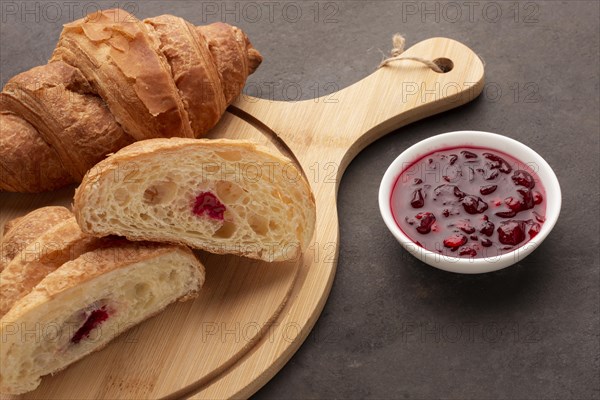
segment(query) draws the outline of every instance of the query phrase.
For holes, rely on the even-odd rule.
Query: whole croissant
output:
[[[0,95],[0,191],[37,192],[52,190],[74,182],[79,182],[88,170],[107,155],[137,140],[160,137],[200,137],[217,123],[228,105],[241,93],[247,78],[260,64],[263,58],[240,29],[223,23],[217,23],[206,26],[195,26],[178,17],[165,15],[141,21],[120,8],[91,14],[82,19],[65,25],[58,44],[49,63],[17,75],[8,82]]]

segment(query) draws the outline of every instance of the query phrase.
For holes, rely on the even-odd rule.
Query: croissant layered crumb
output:
[[[269,261],[285,260],[297,257],[308,245],[313,233],[315,216],[314,198],[306,181],[299,170],[287,159],[271,154],[265,149],[249,142],[221,140],[156,139],[133,144],[103,161],[85,177],[75,196],[74,211],[80,225],[85,232],[99,236],[112,234],[124,236],[132,240],[150,240],[180,243],[217,253],[232,253]],[[115,179],[115,174],[124,169],[135,172],[122,179]]]

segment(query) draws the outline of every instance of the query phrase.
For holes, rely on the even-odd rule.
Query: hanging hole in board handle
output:
[[[449,72],[453,69],[454,65],[454,63],[450,59],[441,57],[443,58],[437,58],[433,60],[433,63],[437,65],[440,69],[442,72],[440,73],[445,73]]]
[[[403,35],[396,33],[393,37],[393,47],[390,53],[390,56],[382,61],[377,68],[381,68],[395,61],[409,60],[419,62],[430,68],[432,70],[437,73],[446,73],[452,70],[454,66],[453,62],[450,59],[442,57],[432,60],[419,57],[405,57],[401,55],[404,53],[406,40]]]

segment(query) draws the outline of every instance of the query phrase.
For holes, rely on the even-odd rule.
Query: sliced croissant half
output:
[[[297,257],[309,244],[315,225],[315,201],[306,179],[291,161],[251,142],[231,140],[202,140],[174,138],[141,141],[126,147],[99,163],[87,173],[75,194],[74,212],[83,231],[97,236],[114,235],[124,236],[131,240],[147,240],[182,244],[216,253],[231,253],[268,261],[288,260]]]
[[[102,347],[123,331],[157,313],[174,301],[194,297],[204,282],[204,269],[189,249],[179,246],[141,242],[132,242],[116,239],[112,246],[85,253],[73,260],[67,262],[49,274],[30,292],[19,300],[0,321],[0,391],[9,394],[20,394],[34,389],[40,384],[42,376],[59,371],[75,361]]]

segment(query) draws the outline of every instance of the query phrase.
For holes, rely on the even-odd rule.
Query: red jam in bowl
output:
[[[480,258],[494,257],[517,249],[536,236],[545,220],[545,192],[533,165],[529,165],[497,150],[471,147],[458,147],[436,151],[422,157],[406,167],[395,182],[391,198],[391,208],[395,221],[404,233],[414,242],[425,249],[449,256]]]

